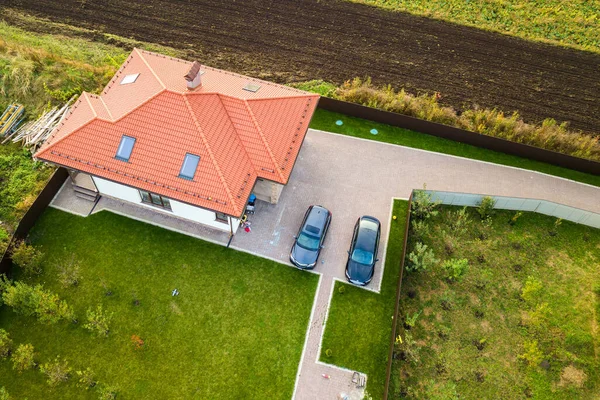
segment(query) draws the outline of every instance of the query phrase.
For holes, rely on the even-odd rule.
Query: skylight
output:
[[[129,136],[123,135],[115,156],[116,159],[123,161],[128,162],[132,152],[136,139]]]
[[[245,87],[242,89],[244,90],[252,92],[257,92],[261,87],[261,85],[251,83],[247,83]]]
[[[129,74],[124,77],[120,83],[121,85],[133,83],[136,81],[140,74],[138,73],[134,74]]]
[[[193,180],[200,158],[199,156],[187,153],[180,171],[179,177],[190,180]]]

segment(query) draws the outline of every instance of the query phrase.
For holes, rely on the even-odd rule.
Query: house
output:
[[[68,115],[34,156],[38,159],[68,168],[77,195],[95,201],[100,196],[108,196],[207,225],[234,234],[252,193],[260,200],[277,203],[283,186],[287,184],[320,96],[291,88],[182,60],[138,49],[134,50],[99,96],[83,92]]]

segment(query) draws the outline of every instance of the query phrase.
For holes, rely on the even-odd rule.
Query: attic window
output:
[[[129,74],[124,77],[120,83],[121,85],[133,83],[136,81],[140,74],[138,73],[134,74]]]
[[[123,161],[128,162],[132,152],[136,139],[129,136],[123,135],[115,156],[116,159]]]
[[[199,156],[187,153],[180,171],[179,177],[190,180],[193,180],[200,158]]]
[[[261,85],[250,83],[249,83],[242,89],[244,90],[256,93],[261,87]]]

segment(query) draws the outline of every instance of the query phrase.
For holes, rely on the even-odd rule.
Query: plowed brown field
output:
[[[375,83],[407,88],[411,92],[442,92],[442,102],[460,108],[474,104],[486,107],[497,107],[507,112],[518,110],[527,121],[539,121],[547,117],[570,122],[572,127],[600,133],[600,55],[526,41],[475,29],[337,0],[205,0],[183,1],[148,0],[144,1],[124,0],[0,0],[1,4],[56,21],[183,49],[189,57],[195,57],[207,64],[281,82],[287,82],[319,78],[339,83],[355,76],[371,76]]]

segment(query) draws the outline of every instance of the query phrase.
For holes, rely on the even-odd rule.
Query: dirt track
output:
[[[333,0],[196,0],[192,1],[76,0],[0,0],[2,4],[57,21],[88,27],[119,35],[184,49],[189,56],[211,65],[281,82],[319,78],[339,82],[357,76],[371,76],[376,83],[404,87],[412,91],[438,91],[442,93],[442,102],[460,108],[465,104],[499,108],[507,112],[518,110],[528,122],[553,117],[560,121],[570,121],[572,127],[600,133],[600,55],[525,41],[474,29],[399,13],[393,13],[353,3]]]

